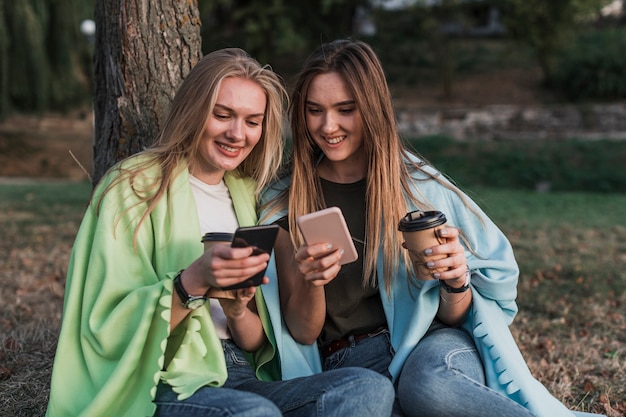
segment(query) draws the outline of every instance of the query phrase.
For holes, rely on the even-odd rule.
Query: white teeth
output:
[[[328,138],[324,139],[330,144],[336,144],[340,142],[345,139],[345,136],[339,136],[341,137],[332,138]]]
[[[230,147],[228,146],[220,143],[217,145],[224,149],[228,151],[229,152],[235,152],[239,149],[237,148]]]

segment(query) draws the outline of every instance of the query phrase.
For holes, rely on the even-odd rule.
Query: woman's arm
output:
[[[472,299],[472,292],[471,287],[464,287],[470,283],[466,282],[467,260],[466,260],[464,248],[459,241],[459,230],[451,227],[446,227],[437,231],[440,237],[445,238],[446,243],[426,249],[428,255],[447,254],[446,258],[428,262],[427,267],[434,271],[438,270],[441,268],[447,268],[447,270],[440,272],[433,272],[433,279],[440,279],[440,301],[437,316],[444,324],[451,326],[457,326],[463,323],[469,311]]]
[[[204,252],[202,256],[188,266],[182,273],[180,277],[182,285],[189,295],[204,295],[211,288],[220,288],[236,284],[247,279],[265,268],[269,259],[269,254],[262,254],[255,256],[250,256],[253,248],[233,248],[227,245],[216,245],[212,248]],[[176,291],[174,291],[172,297],[172,306],[170,322],[171,329],[173,329],[192,311],[184,307]]]
[[[236,295],[236,299],[228,299],[220,298],[219,301],[227,318],[227,323],[234,342],[243,350],[249,352],[253,352],[259,349],[266,340],[261,321],[257,313],[254,295],[256,291],[256,287],[251,287],[233,291]],[[265,276],[263,284],[270,282]]]
[[[283,316],[291,334],[296,341],[303,344],[311,344],[315,342],[321,331],[325,321],[326,313],[325,290],[323,286],[336,277],[340,269],[338,262],[342,255],[340,251],[330,248],[324,244],[318,244],[310,246],[303,245],[296,253],[288,232],[280,228],[274,249],[278,278],[279,291]]]

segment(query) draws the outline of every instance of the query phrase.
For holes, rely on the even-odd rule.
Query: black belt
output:
[[[342,349],[350,346],[353,342],[356,343],[360,341],[369,337],[377,336],[384,331],[387,330],[387,326],[383,325],[367,333],[356,335],[349,335],[329,342],[320,348],[320,352],[323,359],[325,359],[334,353]]]

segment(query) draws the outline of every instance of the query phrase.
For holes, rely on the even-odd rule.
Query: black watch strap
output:
[[[182,302],[183,306],[188,309],[196,309],[202,306],[206,303],[207,299],[206,294],[202,296],[195,296],[189,295],[187,291],[184,288],[181,281],[181,276],[184,270],[184,269],[177,273],[173,280],[174,288]]]
[[[440,280],[440,287],[444,289],[447,293],[462,293],[466,291],[470,288],[470,281],[471,273],[469,269],[470,268],[466,269],[465,278],[465,282],[463,286],[458,288],[450,287],[444,280]]]

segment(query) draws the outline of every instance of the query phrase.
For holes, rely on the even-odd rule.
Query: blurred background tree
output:
[[[456,74],[475,65],[478,59],[476,49],[467,42],[468,38],[489,38],[501,36],[504,29],[492,22],[490,12],[492,7],[489,1],[448,0],[432,1],[422,0],[403,7],[378,7],[372,10],[377,29],[368,41],[376,47],[390,77],[390,81],[401,84],[414,83],[420,78],[429,83],[436,82],[441,86],[441,93],[444,100],[448,100],[454,97],[453,87]]]
[[[262,62],[269,62],[280,73],[293,73],[294,63],[308,55],[317,45],[337,38],[355,35],[355,20],[358,9],[366,9],[370,7],[370,0],[301,0],[297,3],[287,0],[199,0],[199,4],[202,23],[202,48],[204,53],[227,46],[241,46]]]
[[[80,22],[84,19],[93,18],[94,0],[0,0],[0,116],[12,111],[39,112],[52,109],[64,111],[88,101],[90,92],[90,59],[85,59],[90,53],[87,39],[80,33]]]
[[[241,46],[262,62],[268,63],[289,82],[307,55],[318,45],[336,38],[352,36],[369,42],[376,48],[387,71],[390,83],[399,86],[440,85],[443,100],[452,100],[455,95],[455,82],[461,75],[481,72],[485,73],[508,66],[540,66],[546,82],[544,88],[557,92],[564,101],[626,98],[626,58],[622,51],[626,37],[623,12],[612,17],[603,12],[609,5],[622,5],[622,1],[608,0],[304,0],[297,2],[285,0],[197,0],[201,24],[202,53],[228,46]],[[93,93],[91,83],[93,46],[79,30],[82,20],[94,18],[95,0],[0,0],[0,117],[11,112],[65,111],[90,102]]]
[[[559,53],[573,42],[575,38],[576,31],[598,17],[602,8],[611,2],[604,0],[494,0],[493,4],[501,10],[504,23],[507,29],[507,34],[512,38],[531,47],[542,70],[546,82],[550,83],[554,77]]]

